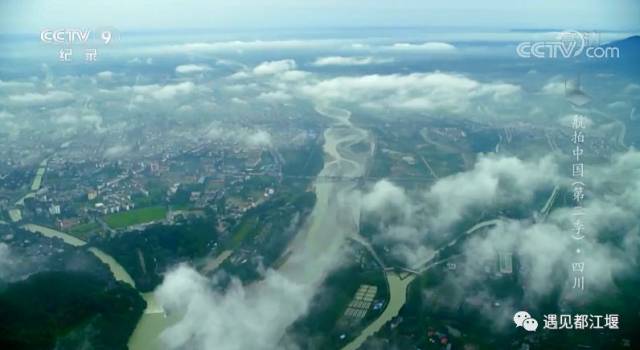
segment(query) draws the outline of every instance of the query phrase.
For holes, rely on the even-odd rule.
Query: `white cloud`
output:
[[[282,73],[278,76],[279,80],[290,82],[301,81],[309,77],[311,74],[307,72],[298,70],[290,70]]]
[[[97,73],[97,77],[101,79],[108,80],[112,79],[114,73],[110,71],[104,71]]]
[[[633,83],[629,83],[623,90],[625,94],[640,94],[640,85],[638,84]]]
[[[151,54],[181,54],[204,53],[227,52],[237,52],[267,50],[289,50],[298,49],[321,48],[321,47],[332,48],[344,42],[340,40],[267,40],[237,41],[205,42],[194,42],[182,44],[170,45],[163,45],[144,47],[136,47],[136,52],[143,52]]]
[[[359,43],[354,43],[350,45],[350,48],[358,50],[369,49],[370,47],[370,45],[369,44]]]
[[[436,53],[438,52],[443,53],[447,53],[455,51],[456,47],[450,44],[443,42],[428,42],[424,43],[417,44],[409,43],[397,43],[387,48],[394,50],[417,51],[423,51],[432,53]]]
[[[75,116],[70,114],[64,114],[55,119],[56,122],[60,124],[74,124],[78,122],[79,121],[78,117]]]
[[[558,95],[563,96],[565,93],[565,83],[560,81],[551,81],[544,85],[541,90],[542,93],[552,95]]]
[[[242,99],[237,97],[233,97],[231,100],[231,102],[236,103],[234,104],[239,104],[244,105],[248,103],[246,101]]]
[[[390,183],[378,184],[362,198],[366,216],[388,221],[379,227],[383,230],[373,237],[374,242],[381,242],[390,249],[393,255],[402,259],[409,265],[420,262],[431,256],[434,248],[451,241],[459,232],[442,240],[434,240],[440,244],[430,245],[434,237],[442,236],[447,230],[444,223],[457,223],[474,208],[483,211],[520,205],[531,206],[534,193],[555,184],[569,188],[571,180],[560,174],[555,159],[548,157],[535,161],[523,161],[513,157],[481,156],[474,169],[441,179],[422,194],[410,194]],[[548,297],[550,292],[558,289],[563,292],[561,299],[570,300],[578,295],[572,290],[570,275],[571,263],[576,261],[574,254],[567,254],[576,248],[571,237],[574,208],[560,205],[549,214],[546,221],[535,219],[534,212],[542,208],[530,207],[529,217],[522,219],[500,219],[497,225],[489,229],[487,234],[473,234],[462,245],[463,262],[456,273],[450,275],[454,285],[459,286],[467,297],[484,291],[476,289],[485,285],[487,274],[482,271],[484,264],[494,264],[498,252],[511,252],[518,260],[519,268],[514,270],[525,289],[525,300],[535,303],[540,297]],[[589,233],[588,238],[580,242],[584,253],[579,260],[585,263],[585,280],[590,286],[580,298],[586,299],[615,289],[614,276],[622,272],[629,272],[628,260],[634,260],[640,250],[640,240],[638,236],[637,213],[640,207],[640,152],[632,150],[614,156],[610,163],[592,168],[593,178],[588,196],[583,205],[583,222]],[[388,215],[395,212],[403,215]]]
[[[139,57],[134,57],[134,58],[129,60],[127,63],[132,64],[142,64],[143,62],[148,65],[154,64],[153,63],[153,59],[152,57],[148,57],[144,59],[144,60]],[[144,49],[136,47],[136,52],[142,51]]]
[[[440,227],[446,227],[461,219],[470,208],[482,206],[487,207],[502,205],[509,203],[525,202],[529,201],[537,190],[555,185],[559,180],[558,170],[554,159],[549,156],[542,158],[534,162],[527,162],[515,157],[499,157],[494,155],[480,156],[472,170],[460,173],[440,179],[433,185],[425,195],[427,199],[435,203],[432,221],[433,226]]]
[[[259,88],[258,84],[254,83],[249,83],[247,84],[239,84],[225,85],[220,88],[223,89],[223,90],[234,93],[246,94],[249,91],[255,91],[259,90]]]
[[[380,233],[374,236],[373,240],[392,247],[392,254],[411,266],[428,258],[435,248],[451,239],[450,228],[459,223],[468,215],[482,209],[493,209],[530,201],[536,192],[544,188],[550,188],[560,181],[558,170],[553,158],[546,157],[536,161],[523,161],[514,157],[500,157],[493,155],[480,155],[473,169],[442,178],[437,181],[424,191],[415,191],[410,194],[387,180],[381,180],[369,191],[363,195],[363,218],[378,225]]]
[[[136,85],[132,87],[133,91],[136,93],[146,95],[158,100],[169,100],[179,95],[183,95],[188,94],[194,91],[196,87],[192,82],[183,82],[175,84],[160,85],[156,84],[146,85]]]
[[[108,147],[104,152],[104,157],[112,159],[120,157],[126,154],[131,151],[131,147],[126,145],[113,145],[115,146]]]
[[[271,75],[281,73],[292,70],[296,69],[296,64],[294,60],[288,59],[283,60],[273,61],[267,61],[260,64],[253,69],[253,73],[256,75]]]
[[[9,112],[3,110],[1,111],[0,112],[0,120],[5,119],[12,119],[16,116],[15,115]]]
[[[21,105],[42,105],[52,103],[59,103],[71,101],[73,99],[74,95],[68,92],[62,91],[51,91],[44,93],[28,93],[12,95],[9,96],[9,101]]]
[[[183,74],[188,74],[199,73],[211,70],[211,67],[207,65],[203,64],[188,64],[186,65],[180,65],[175,68],[176,73]]]
[[[252,75],[245,71],[239,71],[229,76],[228,79],[234,80],[238,80],[250,78],[251,76]]]
[[[488,98],[506,104],[512,103],[521,91],[519,86],[506,83],[482,83],[462,75],[437,72],[423,73],[380,75],[368,75],[355,77],[345,76],[304,84],[300,89],[301,93],[320,101],[356,103],[364,107],[375,108],[395,108],[413,110],[435,111],[455,113],[461,113],[469,109],[474,102],[479,102],[481,98]]]
[[[569,211],[564,211],[546,222],[537,222],[530,220],[502,220],[485,235],[473,235],[462,247],[468,263],[457,279],[459,285],[469,288],[470,283],[481,282],[486,276],[475,271],[473,265],[480,266],[489,261],[495,261],[498,252],[511,252],[518,260],[521,269],[514,270],[523,286],[525,300],[535,305],[540,298],[547,297],[555,288],[563,292],[562,298],[565,302],[579,297],[583,301],[613,288],[613,276],[625,268],[624,260],[630,255],[625,250],[632,251],[630,247],[612,245],[608,242],[582,241],[581,247],[584,252],[577,261],[571,252],[575,242],[567,233],[567,228],[556,221],[560,217],[571,217]],[[572,262],[579,261],[585,263],[584,275],[589,284],[584,294],[576,294],[571,285],[572,281],[570,274]],[[637,250],[637,240],[634,244]]]
[[[33,88],[34,84],[32,82],[16,81],[6,81],[0,80],[0,89],[26,89]]]
[[[281,91],[274,91],[272,92],[266,92],[260,93],[257,98],[257,99],[269,102],[283,102],[288,101],[292,99],[291,95]]]
[[[160,303],[171,312],[186,311],[185,317],[179,322],[163,332],[161,339],[169,349],[208,349],[235,350],[276,348],[282,335],[290,324],[307,309],[310,295],[315,291],[308,286],[298,284],[272,270],[267,271],[263,280],[251,286],[243,287],[240,282],[234,280],[224,293],[217,292],[211,289],[211,282],[189,267],[182,265],[167,274],[163,283],[158,289],[157,294]]]
[[[387,180],[383,179],[376,183],[370,192],[366,193],[362,198],[362,209],[366,211],[375,212],[384,215],[392,212],[397,209],[407,205],[409,198],[403,189]]]
[[[226,126],[214,121],[208,128],[206,132],[206,137],[211,140],[236,144],[240,144],[245,146],[254,148],[261,147],[269,147],[272,143],[272,136],[267,130],[253,129],[245,127]]]
[[[376,58],[371,56],[361,57],[330,56],[317,58],[313,63],[313,65],[318,66],[330,66],[334,65],[339,66],[354,66],[376,64],[380,64],[393,62],[394,60],[390,58]]]
[[[239,71],[227,77],[227,79],[234,80],[241,80],[259,77],[275,77],[284,81],[298,81],[307,77],[310,74],[307,72],[296,70],[296,62],[291,59],[283,59],[285,60],[267,61],[261,63],[252,69],[251,70],[245,69]]]
[[[263,130],[259,130],[249,135],[248,134],[246,142],[251,146],[256,147],[262,147],[271,145],[271,135],[267,132]]]

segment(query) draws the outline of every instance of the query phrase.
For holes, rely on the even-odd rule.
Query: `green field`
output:
[[[113,229],[117,229],[139,224],[146,223],[158,220],[164,219],[166,215],[167,209],[161,206],[155,206],[143,208],[108,215],[104,217],[105,222]]]
[[[86,241],[89,233],[97,231],[101,228],[99,224],[95,222],[87,222],[89,223],[84,223],[76,225],[70,228],[67,233],[68,233],[78,238]]]
[[[232,248],[236,248],[240,246],[246,237],[253,231],[257,229],[258,217],[253,216],[244,219],[237,228],[233,234],[230,245]]]

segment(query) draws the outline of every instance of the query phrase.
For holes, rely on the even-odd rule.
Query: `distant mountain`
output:
[[[640,57],[640,35],[636,35],[621,40],[610,42],[601,46],[606,48],[609,47],[616,47],[619,49],[621,58]]]

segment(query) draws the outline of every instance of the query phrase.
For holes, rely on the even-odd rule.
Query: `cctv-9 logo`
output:
[[[114,27],[102,27],[96,28],[94,40],[100,42],[105,45],[110,45],[116,43],[120,40],[120,32]]]
[[[74,28],[52,29],[45,29],[40,32],[40,38],[42,42],[49,44],[65,45],[69,46],[76,43],[83,44],[94,44],[111,45],[120,40],[120,33],[115,27],[101,27],[94,29],[82,29]]]

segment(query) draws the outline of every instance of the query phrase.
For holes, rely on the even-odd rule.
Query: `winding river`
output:
[[[175,321],[171,318],[167,318],[163,310],[156,301],[153,293],[141,293],[141,297],[146,301],[147,305],[140,320],[129,341],[129,350],[147,350],[160,349],[160,345],[158,342],[158,336],[169,322]],[[115,279],[128,284],[135,289],[135,282],[126,270],[112,256],[97,248],[91,247],[87,249],[101,261],[107,265]],[[50,238],[58,238],[67,244],[76,247],[82,247],[87,245],[86,242],[68,234],[47,227],[34,224],[26,224],[21,227],[31,232],[40,234]]]
[[[328,272],[339,263],[341,248],[348,237],[367,246],[368,241],[359,235],[360,197],[357,187],[359,181],[315,181],[316,203],[309,217],[306,229],[301,230],[288,247],[288,258],[277,270],[290,281],[308,286],[316,287],[320,285]],[[369,133],[365,130],[353,125],[350,120],[351,114],[348,110],[334,107],[320,105],[315,108],[318,113],[330,119],[333,123],[324,131],[324,143],[325,163],[318,177],[361,178],[366,174],[366,165],[371,159],[374,145]],[[147,303],[147,307],[131,337],[128,345],[131,350],[159,350],[163,348],[159,337],[163,330],[172,324],[179,321],[180,316],[174,315],[167,316],[162,308],[156,301],[153,293],[141,293]],[[407,289],[416,276],[416,273],[396,272],[386,269],[385,276],[390,289],[389,301],[384,311],[343,349],[348,350],[358,349],[367,339],[398,314],[405,302]],[[134,281],[124,268],[111,256],[92,246],[88,250],[109,267],[115,279],[127,283],[135,288]],[[63,232],[33,224],[25,224],[22,228],[51,237],[61,238],[65,243],[78,247],[87,243]],[[447,246],[455,244],[458,240],[478,231],[484,227],[497,224],[498,220],[487,220],[477,224],[452,241]],[[439,249],[428,259],[415,266],[414,271],[420,274],[430,267],[429,263],[438,256]],[[368,144],[369,148],[363,147],[352,147],[358,144]],[[549,210],[549,202],[544,208]],[[556,191],[551,195],[550,202]]]
[[[327,106],[316,106],[316,111],[331,120],[331,124],[324,132],[324,144],[325,162],[319,176],[326,177],[355,178],[355,181],[316,181],[315,190],[317,201],[309,217],[307,228],[299,233],[289,246],[289,257],[277,270],[290,281],[308,286],[316,287],[320,285],[326,275],[339,261],[341,248],[348,237],[357,235],[359,231],[360,199],[358,191],[354,191],[358,185],[357,179],[365,175],[366,164],[371,158],[373,148],[372,139],[367,131],[353,125],[350,120],[351,114],[348,110]],[[128,344],[131,350],[156,350],[162,348],[159,336],[169,325],[178,321],[176,315],[167,316],[156,301],[153,293],[141,293],[148,304]],[[112,257],[100,250],[92,247],[88,250],[108,266],[116,279],[129,284],[135,288],[135,282],[122,266]],[[85,246],[86,242],[62,232],[38,225],[29,224],[22,226],[27,230],[48,236],[60,238],[66,243],[77,247]],[[400,299],[393,303],[400,307],[404,302]],[[357,144],[368,144],[369,148],[365,147],[352,147]],[[392,281],[399,280],[394,274],[388,275]]]
[[[360,209],[360,200],[355,191],[358,181],[316,181],[315,185],[316,203],[310,216],[308,229],[300,231],[290,246],[291,256],[279,269],[289,278],[299,282],[316,284],[321,282],[325,275],[333,266],[339,250],[347,237],[358,232]],[[365,173],[365,165],[370,157],[370,151],[354,151],[351,146],[361,143],[368,143],[372,149],[370,134],[365,130],[354,126],[350,120],[351,113],[344,109],[326,106],[316,106],[316,112],[332,120],[332,124],[324,132],[324,145],[325,161],[324,166],[318,177],[362,178]]]

